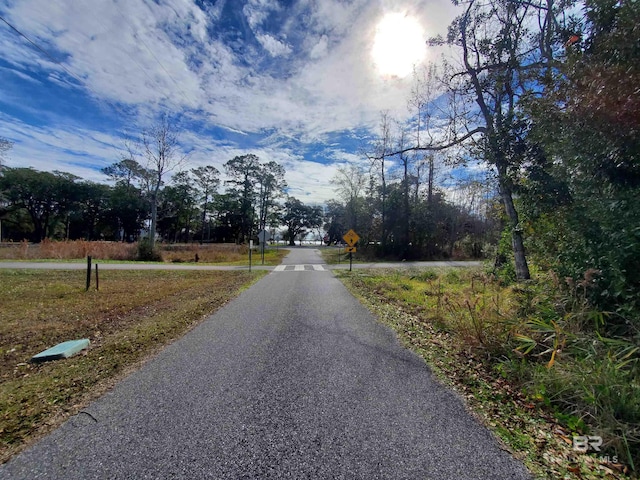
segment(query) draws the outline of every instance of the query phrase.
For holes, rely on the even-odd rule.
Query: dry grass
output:
[[[241,261],[246,261],[248,257],[248,246],[244,245],[228,244],[209,244],[205,245],[193,244],[177,244],[171,245],[161,246],[161,252],[164,261],[176,263],[179,262],[195,262],[196,254],[198,257],[198,262],[207,263],[231,263]]]
[[[13,260],[54,259],[60,260],[65,259],[82,259],[90,255],[94,258],[108,260],[135,260],[137,244],[95,241],[91,242],[79,240],[75,241],[53,241],[45,240],[39,244],[31,244],[25,241],[13,244],[5,243],[0,248],[0,259]]]
[[[239,290],[261,276],[265,272],[175,271],[104,271],[101,275],[101,290],[84,292],[82,271],[69,271],[0,270],[0,306],[0,452],[0,461],[4,461],[35,439],[54,428],[70,415],[76,413],[89,401],[104,392],[114,380],[166,344],[179,337],[237,294]],[[31,356],[61,341],[89,337],[92,346],[82,354],[66,360],[41,364],[28,363]]]
[[[25,241],[18,243],[7,243],[0,245],[0,260],[41,260],[45,259],[62,260],[73,260],[82,259],[88,256],[99,260],[132,261],[136,260],[137,252],[137,244],[131,243],[75,240],[77,241],[54,241],[46,240],[39,244],[31,244]],[[232,244],[157,244],[163,261],[173,263],[187,263],[242,264],[248,263],[248,246]],[[287,251],[268,248],[265,252],[265,265],[278,265]],[[259,257],[259,252],[254,252],[254,260]]]

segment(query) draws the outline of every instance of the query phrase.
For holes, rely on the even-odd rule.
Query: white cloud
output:
[[[85,130],[77,128],[66,130],[44,127],[36,127],[17,122],[13,119],[8,123],[6,115],[0,115],[0,136],[10,138],[15,142],[6,165],[10,167],[32,167],[38,170],[47,171],[58,170],[68,172],[79,176],[86,180],[101,182],[107,178],[97,170],[119,160],[119,148],[122,144],[121,138],[98,132]]]
[[[176,111],[200,123],[219,126],[233,132],[277,132],[254,153],[266,159],[273,157],[281,158],[287,169],[287,180],[305,196],[327,199],[331,194],[328,182],[335,168],[306,160],[285,147],[275,150],[284,141],[319,142],[331,133],[376,126],[382,109],[402,117],[407,114],[406,103],[411,81],[379,77],[369,56],[376,24],[385,12],[400,9],[416,16],[429,33],[443,32],[452,14],[449,5],[427,1],[309,0],[299,1],[286,11],[274,0],[248,0],[241,12],[257,41],[274,60],[291,62],[287,75],[269,74],[253,66],[266,54],[246,44],[241,55],[232,43],[209,34],[222,28],[223,11],[235,2],[217,2],[201,10],[192,0],[149,2],[141,0],[117,0],[94,2],[43,0],[22,0],[4,8],[8,19],[62,62],[98,100],[121,104],[137,113],[138,118],[121,118],[119,123],[139,125],[163,110]],[[55,164],[61,171],[85,154],[91,163],[106,165],[117,161],[118,131],[106,132],[103,139],[95,132],[78,129],[60,115],[60,125],[46,128],[21,125],[10,117],[15,129],[3,135],[17,140],[12,157],[42,169]],[[0,56],[22,73],[41,70],[72,93],[67,72],[17,36],[4,34],[0,36]],[[195,149],[190,161],[205,164],[215,158],[217,165],[247,151],[239,146],[224,145],[191,133],[187,137]],[[265,29],[271,14],[282,15],[285,19],[279,31]],[[342,161],[355,153],[336,150],[334,161]],[[88,167],[75,170],[90,178],[100,177]],[[4,91],[1,100],[16,103],[20,101]]]
[[[256,37],[261,44],[269,53],[272,57],[285,56],[291,53],[291,47],[268,34],[257,34]]]
[[[314,60],[319,59],[327,55],[328,51],[328,39],[327,35],[322,35],[316,44],[312,48],[309,54],[309,57]]]
[[[243,8],[243,12],[245,15],[252,30],[257,30],[271,12],[276,11],[280,9],[278,2],[274,0],[249,0]]]

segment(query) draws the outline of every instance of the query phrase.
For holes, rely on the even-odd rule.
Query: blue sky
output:
[[[0,20],[0,136],[15,142],[6,165],[71,172],[87,180],[106,182],[99,169],[118,161],[124,152],[124,138],[137,136],[164,112],[175,119],[183,151],[189,153],[186,168],[212,164],[222,171],[222,164],[237,155],[254,152],[263,161],[275,160],[285,167],[291,194],[308,203],[321,203],[335,196],[330,181],[339,166],[347,162],[366,162],[360,152],[375,135],[382,110],[401,119],[409,114],[407,103],[413,81],[405,65],[436,59],[421,40],[443,32],[457,11],[445,0],[217,0],[0,0],[0,16],[36,44],[38,49]],[[382,33],[390,18],[399,26],[385,37]],[[392,58],[401,63],[386,65]]]

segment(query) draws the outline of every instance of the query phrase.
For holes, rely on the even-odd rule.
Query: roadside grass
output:
[[[323,246],[318,249],[324,261],[329,265],[342,264],[349,264],[349,253],[345,252],[346,245],[338,246],[331,245],[333,246]],[[367,263],[374,261],[380,263],[384,263],[385,259],[375,258],[367,258],[363,257],[362,252],[356,248],[356,252],[352,254],[352,264]]]
[[[89,256],[96,260],[121,262],[136,261],[138,253],[138,243],[132,243],[76,240],[72,241],[54,241],[46,240],[38,244],[31,244],[26,241],[14,244],[3,244],[0,250],[0,260],[59,261],[64,261],[84,259]],[[199,263],[232,266],[248,265],[248,257],[249,247],[245,245],[227,244],[158,244],[158,248],[162,261],[172,263]],[[286,249],[267,247],[265,251],[265,265],[278,265],[287,253]],[[259,249],[253,251],[253,263],[258,258],[261,264],[261,255]]]
[[[640,442],[640,387],[638,375],[638,352],[625,343],[612,346],[606,340],[578,328],[589,314],[576,310],[565,312],[551,278],[542,278],[529,284],[504,286],[479,269],[448,269],[361,270],[335,272],[347,287],[383,322],[395,330],[401,342],[423,357],[442,381],[458,391],[466,400],[470,408],[538,478],[637,478],[637,459]],[[575,436],[598,435],[604,439],[601,453],[575,451],[573,438]]]
[[[236,266],[248,265],[249,258],[249,249],[247,245],[224,244],[212,244],[208,245],[189,244],[185,245],[167,245],[161,247],[161,254],[164,261],[174,263],[195,263],[195,256],[198,255],[198,263],[211,263],[219,265]],[[266,246],[264,258],[265,265],[279,265],[281,261],[288,253],[287,249]],[[252,264],[261,264],[262,260],[260,247],[256,247],[252,253]]]
[[[326,263],[331,265],[336,264],[349,262],[349,254],[345,252],[345,246],[323,246],[318,249],[322,258]],[[355,261],[357,257],[357,253],[353,255],[353,261]]]
[[[0,462],[4,462],[31,443],[54,428],[110,388],[118,378],[139,367],[142,362],[185,333],[267,272],[228,271],[102,271],[99,290],[84,291],[84,272],[77,271],[0,270],[0,350]],[[89,337],[91,343],[89,350],[68,359],[33,365],[28,361],[33,355],[62,341]]]

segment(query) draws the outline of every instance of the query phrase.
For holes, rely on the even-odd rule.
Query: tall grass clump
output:
[[[507,362],[518,366],[510,370],[516,373],[521,385],[532,397],[553,410],[559,419],[576,435],[595,435],[603,438],[603,451],[625,463],[632,471],[637,471],[640,461],[640,335],[616,336],[607,324],[610,313],[596,310],[588,300],[595,271],[587,270],[582,281],[574,283],[568,279],[562,282],[553,273],[539,274],[536,280],[511,287],[518,301],[513,324],[516,328],[509,344],[511,350]]]

